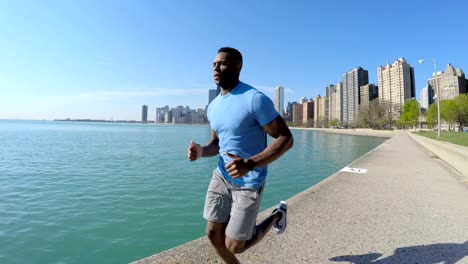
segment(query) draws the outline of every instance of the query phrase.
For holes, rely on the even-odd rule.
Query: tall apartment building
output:
[[[342,107],[342,111],[341,120],[342,124],[346,126],[351,124],[355,119],[358,110],[360,98],[360,87],[364,85],[368,84],[368,71],[363,69],[362,67],[358,67],[344,74],[343,73],[342,99],[341,103]]]
[[[293,104],[293,112],[292,116],[293,118],[292,123],[293,121],[293,126],[297,126],[295,127],[302,126],[303,124],[303,104]]]
[[[377,98],[378,98],[378,86],[377,86],[373,84],[366,84],[368,85],[361,86],[360,89],[360,107],[368,107],[370,102],[371,101]]]
[[[326,98],[319,95],[316,98],[314,108],[314,127],[318,128],[319,127],[325,127],[328,121],[327,122],[326,109]]]
[[[395,117],[399,117],[401,111],[405,101],[414,97],[415,97],[415,86],[414,69],[407,62],[404,58],[398,58],[391,66],[388,62],[385,67],[379,66],[377,70],[378,78],[378,93],[379,101],[389,101],[395,108]]]
[[[208,101],[208,105],[215,99],[218,94],[216,89],[211,89],[209,90]]]
[[[288,102],[286,107],[285,120],[288,121],[292,122],[293,120],[293,105],[298,103],[296,102]]]
[[[156,116],[155,123],[164,123],[164,119],[165,109],[163,108],[156,108]]]
[[[344,90],[342,88],[344,83],[340,82],[336,84],[335,89],[335,93],[331,93],[333,94],[331,95],[332,99],[335,103],[336,106],[334,107],[335,111],[336,112],[332,113],[332,117],[330,120],[336,119],[337,120],[341,123],[340,124],[342,123],[342,109],[343,111],[342,102],[343,98],[342,100],[343,95],[342,91]]]
[[[421,96],[420,106],[421,108],[428,109],[429,105],[428,88],[427,86],[421,89],[421,91],[420,98]]]
[[[278,113],[283,117],[284,115],[284,87],[280,86],[279,86],[275,88],[275,95],[274,102],[274,106]]]
[[[428,80],[428,100],[431,105],[434,101],[433,97],[437,94],[437,86],[440,90],[441,96],[441,100],[449,100],[454,98],[461,94],[466,93],[467,91],[465,75],[461,69],[456,69],[450,64],[448,64],[445,72],[440,72],[433,74],[432,78]]]
[[[328,101],[328,119],[329,121],[335,119],[336,119],[336,88],[333,84],[332,86],[334,87],[330,87],[328,93],[329,91],[328,97],[327,95]],[[327,87],[329,87],[328,85]]]
[[[302,105],[303,112],[302,117],[303,117],[302,124],[304,127],[313,127],[314,125],[314,101],[310,100],[307,102],[302,103],[303,107]]]
[[[148,114],[148,107],[147,105],[143,105],[142,108],[141,122],[143,123],[147,123],[148,119],[147,120]]]
[[[333,104],[331,96],[335,91],[335,85],[331,84],[330,84],[325,87],[325,110],[326,108],[325,114],[327,118],[327,123],[330,119],[330,115],[331,117],[333,114],[332,112]]]

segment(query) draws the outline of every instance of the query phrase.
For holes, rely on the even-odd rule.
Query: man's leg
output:
[[[228,223],[219,223],[208,221],[206,229],[206,235],[215,249],[217,253],[226,263],[231,264],[235,264],[240,263],[236,257],[235,257],[234,253],[227,248],[225,243],[226,239],[225,230]]]
[[[227,249],[232,253],[238,254],[243,252],[256,244],[265,236],[275,223],[279,221],[283,214],[278,211],[268,217],[258,225],[255,227],[253,235],[250,239],[246,241],[238,240],[233,239],[226,236],[225,244]]]

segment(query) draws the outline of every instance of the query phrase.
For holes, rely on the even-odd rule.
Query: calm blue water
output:
[[[201,216],[205,193],[213,169],[217,161],[216,157],[189,163],[186,157],[187,146],[191,139],[204,144],[209,140],[209,126],[63,122],[41,121],[0,121],[0,263],[125,263],[145,257],[202,236],[205,222]],[[269,173],[261,210],[265,209],[304,190],[337,171],[384,141],[377,138],[345,136],[305,130],[293,130],[295,147],[269,168]]]

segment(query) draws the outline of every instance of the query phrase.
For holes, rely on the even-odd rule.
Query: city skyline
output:
[[[463,70],[468,70],[468,56],[462,44],[468,37],[466,27],[447,27],[446,23],[463,25],[468,3],[463,2],[452,6],[444,6],[441,13],[437,1],[426,1],[424,6],[409,2],[397,1],[386,3],[367,1],[352,3],[333,1],[282,3],[269,3],[266,10],[263,2],[240,1],[235,4],[221,3],[201,5],[193,0],[182,3],[145,1],[116,3],[106,0],[97,2],[87,0],[78,2],[47,1],[39,3],[0,2],[0,33],[4,39],[0,44],[0,119],[38,119],[81,118],[127,120],[140,120],[141,105],[149,105],[148,119],[153,120],[156,107],[181,105],[196,109],[207,106],[208,90],[217,88],[212,79],[212,61],[219,47],[230,46],[240,49],[245,58],[240,80],[258,88],[274,101],[274,89],[279,85],[284,87],[284,102],[300,101],[301,97],[314,98],[318,95],[326,95],[325,86],[339,83],[343,74],[359,66],[369,71],[369,83],[377,84],[377,67],[402,57],[414,68],[416,97],[420,99],[420,91],[431,77],[433,68],[430,63],[418,64],[418,59],[435,60],[439,70],[444,70],[449,63]],[[211,18],[219,9],[228,10],[223,19],[213,23]],[[366,21],[356,21],[356,12],[366,13]],[[360,30],[352,31],[347,29],[349,25],[358,22]],[[277,20],[270,14],[281,14],[284,19]],[[431,38],[434,32],[438,32],[437,38]],[[325,23],[324,18],[332,18]],[[254,24],[248,21],[261,21]]]

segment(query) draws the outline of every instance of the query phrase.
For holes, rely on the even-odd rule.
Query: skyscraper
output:
[[[293,121],[293,126],[302,126],[303,124],[303,104],[302,104],[296,103],[298,104],[293,104]]]
[[[377,98],[378,96],[378,86],[376,86],[373,84],[366,84],[368,85],[361,86],[360,89],[360,106],[361,108],[367,106],[369,106],[370,101],[371,101]]]
[[[395,117],[398,117],[406,100],[415,97],[415,86],[414,69],[408,64],[404,58],[398,58],[391,66],[388,62],[385,67],[379,66],[377,70],[378,78],[378,93],[379,101],[389,101],[394,108],[395,106]]]
[[[217,94],[217,90],[215,89],[210,89],[209,92],[208,104],[209,104],[216,98]]]
[[[274,106],[278,113],[283,117],[284,115],[284,88],[281,86],[277,86],[279,87],[276,87],[275,91]]]
[[[313,127],[314,125],[313,121],[314,119],[314,101],[310,100],[307,102],[302,103],[303,106],[302,107],[303,111],[302,116],[303,119],[302,124],[304,127]]]
[[[429,103],[428,92],[428,88],[427,86],[421,89],[421,100],[420,105],[421,103],[421,108],[428,109]]]
[[[351,124],[355,119],[356,114],[357,114],[360,101],[360,87],[364,85],[368,84],[368,71],[363,69],[362,67],[358,67],[348,72],[343,75],[342,98],[342,123],[346,126]]]
[[[148,106],[147,105],[143,105],[142,108],[142,115],[141,122],[143,123],[147,123]]]
[[[440,96],[441,100],[449,100],[454,98],[459,95],[467,92],[466,87],[466,82],[465,75],[461,69],[456,69],[450,64],[448,64],[445,72],[439,72],[434,74],[432,78],[428,80],[428,85],[429,105],[434,101],[432,97],[437,94],[437,86],[440,90]]]
[[[332,98],[334,95],[336,104],[335,113],[332,120],[334,119],[338,120],[342,125],[343,107],[342,103],[343,99],[343,84],[342,82],[338,82],[335,87],[336,91],[336,94],[332,94]]]
[[[319,95],[316,98],[314,106],[314,127],[318,128],[321,127],[325,127],[327,124],[327,119],[326,110],[327,106],[326,102],[326,98]]]

